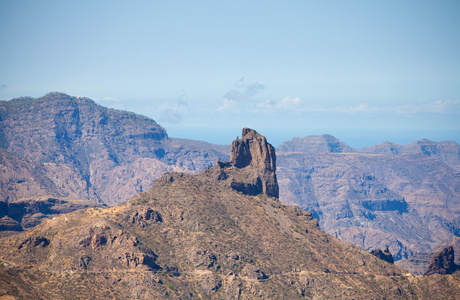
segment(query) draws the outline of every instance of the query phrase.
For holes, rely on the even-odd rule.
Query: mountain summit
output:
[[[219,162],[209,171],[219,180],[225,180],[230,187],[247,195],[254,195],[263,194],[270,197],[279,198],[279,188],[275,173],[276,169],[276,157],[274,147],[266,141],[266,138],[252,129],[247,128],[243,128],[242,133],[242,139],[236,139],[232,144],[230,162]]]
[[[166,172],[175,172],[197,173],[211,166],[218,159],[228,159],[228,147],[221,147],[202,142],[170,138],[163,127],[150,118],[130,112],[106,108],[97,104],[91,99],[71,96],[61,93],[51,93],[39,98],[21,98],[8,101],[0,101],[0,166],[4,169],[0,174],[0,200],[9,202],[25,198],[49,195],[55,197],[67,197],[91,200],[113,206],[126,201],[139,192],[147,190],[154,180]]]

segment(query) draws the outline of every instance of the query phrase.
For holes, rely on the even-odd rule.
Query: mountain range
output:
[[[329,134],[295,139],[285,142],[277,148],[278,162],[278,175],[280,187],[280,199],[285,203],[297,204],[302,208],[312,211],[313,215],[319,219],[321,228],[333,235],[367,250],[388,247],[393,254],[397,264],[417,274],[422,274],[428,265],[431,255],[445,245],[452,244],[452,238],[460,236],[460,175],[459,168],[460,146],[454,142],[444,142],[438,143],[427,140],[418,141],[406,146],[387,143],[361,149],[353,149]]]
[[[278,191],[275,150],[264,137],[253,130],[245,128],[241,139],[235,140],[231,148],[230,161],[220,161],[196,175],[175,172],[167,173],[156,179],[148,190],[137,194],[128,201],[117,206],[106,208],[89,208],[55,216],[24,232],[0,239],[0,295],[6,299],[214,299],[415,299],[455,299],[460,291],[460,279],[456,265],[452,264],[453,273],[440,275],[434,263],[430,276],[414,276],[398,267],[359,248],[325,233],[311,213],[298,207],[283,205],[277,197]],[[449,248],[438,256],[437,261],[442,258],[451,263],[453,250]]]
[[[128,112],[105,108],[86,98],[69,96],[61,93],[52,93],[40,98],[21,98],[0,102],[0,161],[2,165],[0,195],[4,200],[9,201],[43,194],[48,195],[86,199],[111,205],[115,205],[125,201],[137,193],[147,190],[154,180],[166,172],[177,171],[198,172],[210,166],[219,159],[228,159],[229,147],[188,140],[174,139],[169,138],[165,130],[150,118]]]
[[[398,265],[416,274],[424,273],[434,252],[452,243],[452,239],[460,235],[460,174],[459,145],[454,142],[433,142],[425,139],[405,146],[387,142],[367,148],[355,149],[330,135],[296,138],[277,147],[277,175],[280,201],[285,204],[295,204],[311,212],[319,221],[320,227],[330,234],[367,250],[389,248]],[[174,171],[196,174],[220,161],[227,161],[230,157],[230,146],[221,146],[198,141],[171,138],[161,126],[149,118],[132,113],[103,107],[88,98],[74,97],[60,93],[51,93],[40,98],[21,98],[0,102],[0,197],[11,206],[16,202],[23,203],[57,198],[62,204],[69,199],[83,199],[92,201],[93,205],[117,205],[146,190],[164,173]],[[25,229],[47,216],[52,218],[59,210],[59,204],[51,212],[46,205],[21,205],[23,212],[0,214],[0,228],[11,230]],[[83,207],[69,205],[75,209]]]

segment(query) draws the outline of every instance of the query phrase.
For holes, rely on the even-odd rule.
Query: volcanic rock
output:
[[[272,197],[279,198],[279,188],[275,173],[276,169],[276,159],[275,150],[273,146],[267,142],[265,137],[259,134],[254,129],[243,128],[242,133],[242,138],[233,141],[231,148],[231,155],[230,162],[219,162],[212,168],[208,171],[214,174],[215,179],[226,181],[229,187],[246,195],[255,195],[262,194]]]
[[[380,259],[392,264],[394,263],[394,261],[393,257],[388,248],[387,246],[383,251],[380,249],[373,250],[372,249],[371,254],[379,258]]]
[[[451,274],[458,270],[460,266],[456,265],[454,261],[454,250],[452,246],[449,246],[438,252],[432,257],[430,261],[430,265],[428,269],[424,275],[441,274],[445,275],[446,274]]]

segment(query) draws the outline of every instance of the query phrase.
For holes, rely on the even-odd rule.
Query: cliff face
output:
[[[146,190],[156,178],[165,172],[178,171],[196,173],[212,165],[216,160],[228,158],[227,149],[205,143],[173,139],[169,139],[165,130],[154,121],[146,117],[127,112],[101,107],[88,98],[74,97],[59,93],[51,93],[39,99],[23,98],[0,102],[0,143],[1,167],[5,169],[3,173],[0,193],[4,201],[8,201],[35,196],[46,195],[87,199],[112,205],[125,201],[137,193]],[[15,167],[22,164],[22,172]]]
[[[239,168],[243,168],[249,165],[264,172],[276,172],[276,156],[274,147],[267,142],[264,136],[260,135],[254,130],[247,128],[243,128],[242,133],[242,139],[238,139],[233,142],[231,148],[231,155],[230,162]]]
[[[228,167],[213,167],[197,175],[178,173],[168,173],[157,179],[148,191],[140,193],[121,205],[103,209],[87,209],[57,216],[25,232],[0,239],[0,296],[13,294],[20,298],[66,299],[72,298],[173,299],[293,299],[318,298],[364,299],[453,298],[459,293],[460,278],[453,276],[412,276],[396,266],[383,261],[363,250],[334,238],[321,230],[312,215],[296,206],[284,206],[278,199],[260,193],[254,196],[239,192],[232,188],[227,180],[215,178],[218,169],[239,178],[237,172],[245,173],[252,164],[259,173],[261,165],[251,150],[251,158],[246,166],[239,168],[230,163],[220,163]],[[240,161],[241,157],[235,152],[234,161]],[[249,156],[243,150],[244,159]]]
[[[274,147],[267,142],[264,136],[260,135],[254,130],[245,127],[242,132],[242,139],[238,139],[233,142],[231,148],[231,158],[229,163],[219,162],[212,168],[208,171],[213,173],[216,179],[225,181],[229,187],[248,195],[252,195],[263,194],[267,196],[279,198],[279,189],[276,177],[276,157]]]
[[[460,234],[460,177],[454,167],[460,162],[458,154],[460,146],[453,142],[436,143],[424,140],[405,146],[388,143],[361,149],[351,149],[339,141],[328,136],[299,138],[283,143],[277,150],[277,174],[280,187],[280,200],[284,203],[297,204],[301,207],[311,211],[319,219],[321,228],[333,235],[367,250],[389,248],[395,259],[395,263],[417,274],[423,274],[428,266],[430,258],[436,249],[452,240],[452,236]],[[330,150],[330,145],[340,145]]]

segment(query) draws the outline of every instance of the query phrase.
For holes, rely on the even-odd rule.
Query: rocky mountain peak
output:
[[[230,162],[238,168],[242,168],[251,165],[257,169],[264,170],[271,172],[275,172],[276,168],[276,156],[274,147],[267,142],[265,137],[261,135],[254,130],[249,128],[243,128],[242,133],[242,139],[238,139],[233,141],[231,149],[231,157]]]
[[[252,129],[247,128],[243,128],[242,133],[242,138],[234,140],[231,147],[231,157],[230,162],[222,162],[218,161],[214,167],[206,171],[212,178],[222,181],[226,181],[228,186],[233,189],[248,195],[253,195],[264,194],[270,197],[279,198],[279,188],[275,173],[276,167],[276,157],[274,147],[266,141],[266,138]]]

